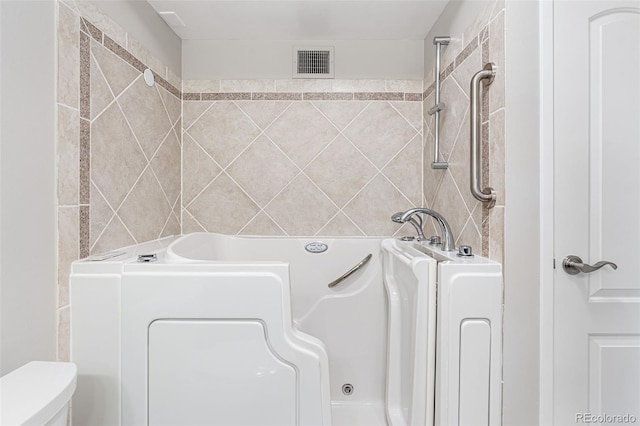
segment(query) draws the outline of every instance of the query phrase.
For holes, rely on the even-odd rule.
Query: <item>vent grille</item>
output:
[[[302,51],[298,51],[298,73],[307,74],[328,74],[330,71],[330,52],[325,50],[306,50]]]
[[[311,48],[304,48],[298,47],[294,48],[294,78],[333,78],[333,47],[315,47]]]

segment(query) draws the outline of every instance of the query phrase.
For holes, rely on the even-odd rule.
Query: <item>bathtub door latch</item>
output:
[[[372,254],[370,253],[361,261],[348,271],[342,275],[342,276],[330,283],[328,285],[329,289],[334,287],[353,274],[369,262],[372,257]]]

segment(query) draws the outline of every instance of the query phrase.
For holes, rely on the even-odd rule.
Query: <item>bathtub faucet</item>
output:
[[[447,251],[455,251],[455,245],[452,230],[448,223],[442,215],[430,209],[424,208],[414,208],[403,212],[396,213],[390,218],[397,223],[408,223],[412,224],[418,233],[418,239],[421,240],[425,239],[422,228],[423,221],[419,214],[424,214],[432,217],[437,221],[440,226],[442,234],[442,250]]]
[[[426,240],[423,231],[423,221],[421,216],[409,217],[406,221],[401,220],[402,216],[405,212],[398,212],[391,216],[392,222],[400,223],[404,223],[406,222],[411,224],[415,229],[418,235],[417,240],[420,241]]]

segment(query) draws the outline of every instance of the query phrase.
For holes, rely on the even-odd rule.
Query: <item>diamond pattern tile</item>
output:
[[[151,87],[147,86],[143,79],[139,79],[119,97],[118,101],[129,123],[147,158],[151,158],[164,139],[171,129],[172,123],[170,122],[159,94],[155,87]]]
[[[241,234],[246,235],[256,235],[279,236],[284,236],[286,235],[280,227],[267,215],[263,212],[261,212],[248,223],[246,227],[241,230]]]
[[[434,210],[444,215],[452,230],[455,240],[459,236],[470,215],[468,210],[459,191],[454,182],[452,175],[447,171],[432,206]]]
[[[419,159],[423,157],[421,135],[416,135],[411,142],[402,149],[398,155],[394,157],[382,171],[385,176],[416,206],[420,205],[422,197],[422,167]]]
[[[343,212],[361,229],[369,236],[388,236],[393,235],[400,226],[390,220],[391,215],[398,211],[402,211],[414,207],[410,201],[404,197],[383,175],[379,174],[348,204],[343,208]]]
[[[182,234],[186,234],[194,232],[207,232],[193,217],[186,209],[182,209]]]
[[[342,133],[357,147],[378,167],[382,167],[406,145],[417,133],[415,129],[394,109],[386,102],[371,103]]]
[[[174,133],[171,131],[156,153],[150,163],[152,168],[162,187],[170,203],[173,204],[180,193],[180,163],[181,161],[180,146]]]
[[[313,235],[323,227],[327,222],[338,210],[324,194],[304,175],[300,175],[288,186],[264,209],[289,236],[306,236]]]
[[[201,116],[204,112],[214,104],[214,102],[188,101],[183,101],[183,129],[188,130]]]
[[[463,124],[461,128],[452,151],[451,155],[448,160],[449,164],[449,169],[456,184],[460,189],[467,208],[471,210],[477,201],[470,192],[469,187],[469,164],[470,154],[469,139],[470,135],[469,122],[469,112],[467,111],[464,117]]]
[[[90,130],[90,170],[91,174],[89,232],[89,240],[92,254],[180,232],[180,221],[173,212],[174,206],[179,209],[181,185],[181,146],[172,123],[181,123],[181,101],[158,86],[149,87],[143,82],[140,72],[96,42],[91,43],[89,89],[93,121]]]
[[[119,216],[114,216],[108,224],[100,237],[91,249],[91,253],[101,253],[123,247],[126,247],[137,243],[132,236],[118,217]]]
[[[171,212],[172,207],[167,200],[158,181],[151,170],[151,168],[147,168],[144,172],[141,177],[123,203],[117,213],[120,218],[138,242],[142,242],[158,238]],[[141,211],[141,206],[154,206],[145,210],[143,215]]]
[[[414,128],[418,132],[422,130],[422,107],[421,103],[417,102],[389,102]]]
[[[339,213],[334,217],[316,234],[319,236],[364,236],[363,232],[345,215],[343,213]]]
[[[156,87],[164,105],[171,123],[175,124],[180,117],[182,108],[181,101],[172,94],[165,89],[158,85],[154,86]]]
[[[114,98],[105,79],[104,79],[94,58],[91,58],[90,73],[91,79],[91,83],[90,112],[90,116],[92,120],[97,116],[112,102]]]
[[[225,167],[259,135],[260,131],[242,111],[232,102],[218,102],[205,112],[188,130],[189,135],[196,141],[221,165]]]
[[[221,173],[187,208],[190,214],[210,232],[218,232],[228,234],[236,234],[261,210],[231,179],[227,174]]]
[[[365,101],[317,101],[313,103],[339,130],[343,130],[358,114],[360,114],[369,103]]]
[[[122,93],[134,80],[141,77],[141,73],[127,63],[123,61],[110,51],[93,41],[91,47],[91,53],[97,62],[111,90],[116,97]],[[93,86],[90,91],[93,92]]]
[[[187,206],[222,170],[198,144],[186,133],[183,140],[183,165],[182,169],[183,177],[183,204]]]
[[[90,246],[93,246],[98,238],[115,214],[115,213],[100,193],[93,183],[90,190],[90,210],[91,214],[90,235]]]
[[[298,166],[302,168],[329,143],[334,139],[338,132],[334,126],[309,102],[296,102],[288,109],[265,131],[272,141],[278,145]]]
[[[307,166],[305,173],[340,207],[344,206],[357,192],[361,190],[368,181],[376,175],[377,170],[344,136],[338,136],[330,145]]]
[[[300,171],[266,136],[261,136],[228,167],[227,172],[259,205],[265,205],[293,179]]]
[[[264,129],[270,125],[279,115],[291,105],[291,102],[285,101],[262,101],[258,102],[252,101],[236,101],[236,105],[248,115],[253,121],[256,124],[262,129]]]
[[[447,216],[460,243],[485,244],[490,230],[492,256],[501,256],[504,208],[483,214],[482,206],[472,199],[467,189],[468,139],[468,77],[477,69],[482,49],[477,49],[443,84],[443,98],[448,105],[441,118],[441,151],[451,164],[449,171],[433,171],[428,168],[431,155],[433,117],[421,115],[433,102],[433,96],[423,102],[342,101],[246,101],[182,102],[158,86],[149,88],[143,84],[139,72],[99,44],[92,41],[90,62],[91,108],[91,206],[90,239],[94,253],[170,234],[202,230],[261,235],[390,235],[405,231],[388,218],[395,211],[426,203]],[[491,122],[491,182],[503,189],[504,112]],[[492,20],[491,55],[499,64],[504,61],[503,17]],[[492,88],[491,112],[502,106],[499,81]],[[454,58],[461,45],[446,50]],[[246,87],[246,82],[235,81],[235,87]],[[345,84],[372,84],[368,82],[339,82]]]
[[[171,214],[168,219],[163,230],[162,231],[159,237],[162,238],[170,236],[179,235],[181,234],[181,228],[179,222],[173,214]]]
[[[117,104],[113,103],[105,112],[92,123],[91,128],[91,178],[104,195],[111,206],[117,208],[138,178],[146,165],[146,160],[128,125]]]

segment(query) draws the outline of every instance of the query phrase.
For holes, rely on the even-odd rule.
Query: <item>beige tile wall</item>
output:
[[[487,8],[463,34],[451,34],[452,42],[444,49],[442,70],[441,99],[447,106],[440,116],[440,159],[449,162],[449,170],[432,170],[430,164],[433,160],[434,118],[426,113],[434,105],[433,82],[433,69],[424,83],[425,88],[423,105],[425,134],[424,191],[424,204],[441,213],[448,219],[456,238],[456,244],[467,244],[472,246],[476,252],[500,262],[503,258],[503,237],[505,208],[504,187],[505,111],[504,94],[504,2],[499,0],[488,4]],[[469,188],[470,176],[469,158],[470,154],[469,87],[472,76],[488,62],[494,62],[497,66],[497,73],[493,82],[484,93],[484,101],[482,107],[482,164],[483,178],[482,187],[491,186],[497,191],[497,202],[494,208],[488,209],[472,196]]]
[[[183,169],[183,232],[206,231],[237,234],[308,236],[319,235],[350,236],[384,236],[396,234],[400,228],[389,219],[394,212],[420,205],[422,201],[422,157],[421,82],[369,81],[364,82],[334,81],[319,87],[316,81],[186,81],[184,91],[206,91],[186,93],[184,102]],[[283,93],[276,87],[287,88]],[[408,89],[418,93],[404,92]]]
[[[69,360],[69,269],[72,261],[90,254],[165,236],[180,233],[179,212],[180,205],[181,107],[180,79],[151,56],[147,50],[128,36],[118,25],[85,1],[60,0],[57,4],[58,60],[58,139],[57,143],[58,189],[58,360]],[[149,63],[155,74],[157,82],[152,88],[144,84],[141,72]]]
[[[59,232],[58,309],[59,360],[68,359],[68,279],[70,263],[79,257],[167,235],[205,230],[233,234],[312,236],[383,236],[414,233],[412,229],[400,228],[388,219],[393,212],[424,204],[442,213],[450,220],[458,243],[470,244],[496,260],[502,260],[504,215],[504,76],[499,73],[488,92],[488,102],[483,106],[484,164],[490,184],[498,191],[498,206],[486,211],[468,192],[468,86],[471,75],[490,59],[504,70],[504,13],[502,3],[497,2],[446,49],[442,97],[448,108],[442,114],[441,155],[451,163],[448,171],[430,170],[433,135],[433,119],[424,113],[433,102],[432,87],[421,93],[432,82],[383,80],[266,80],[182,81],[114,23],[85,1],[62,0],[58,1],[58,224]],[[149,64],[158,82],[152,87],[145,86],[140,73]],[[186,94],[181,102],[180,83]]]

